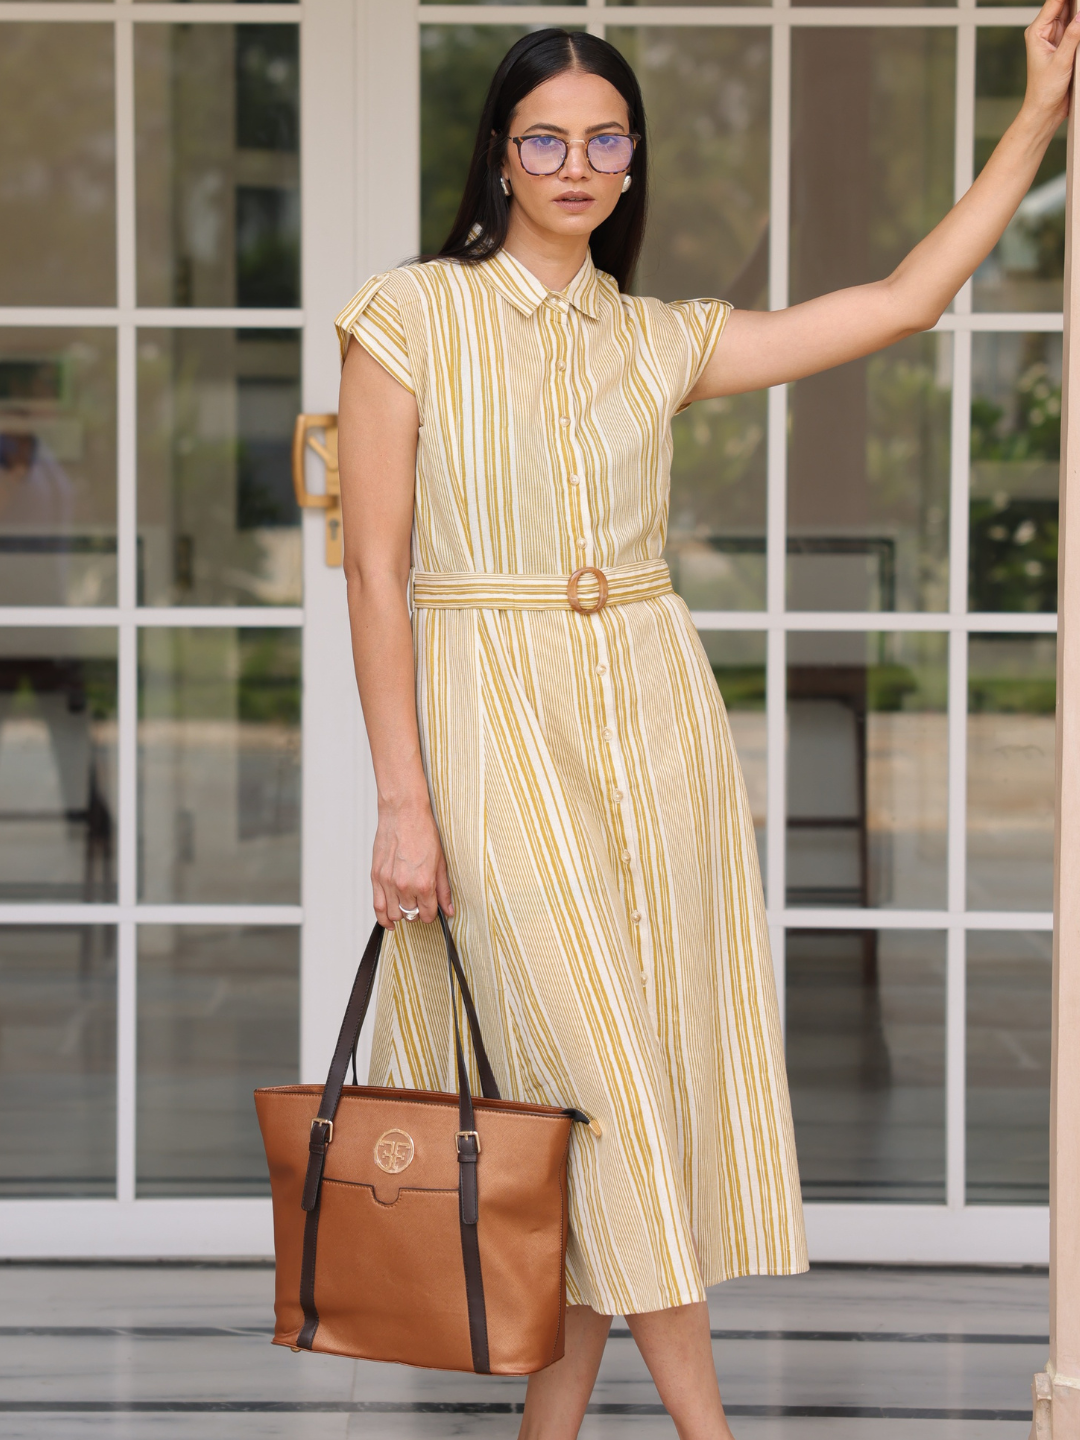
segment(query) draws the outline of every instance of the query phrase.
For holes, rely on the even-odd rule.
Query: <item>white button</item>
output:
[[[613,797],[617,803],[622,801],[624,797],[622,790],[615,790],[613,793]]]
[[[614,731],[609,727],[605,727],[602,731],[602,735],[605,740],[610,741],[613,737]]]
[[[569,417],[563,416],[560,419],[560,424],[564,427],[570,426],[570,421]]]
[[[567,367],[565,361],[559,361],[557,364],[557,369],[559,373],[565,372]]]
[[[583,538],[578,538],[576,542],[577,549],[585,549],[587,541]]]
[[[643,984],[647,984],[647,977],[646,972],[642,971],[640,973]]]
[[[629,864],[631,860],[631,851],[624,849],[622,853],[622,859],[625,863]]]
[[[607,668],[606,664],[600,663],[595,667],[597,675],[604,676],[607,672]]]
[[[577,486],[581,483],[579,475],[570,475],[569,478],[569,483],[574,486]]]
[[[631,914],[631,919],[634,924],[640,923],[643,917],[640,911],[635,910]],[[644,971],[643,974],[644,979]]]

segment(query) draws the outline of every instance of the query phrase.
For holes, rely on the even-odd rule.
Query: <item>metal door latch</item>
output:
[[[317,508],[326,510],[326,565],[339,568],[343,562],[342,530],[338,460],[337,414],[301,414],[297,416],[294,429],[292,449],[292,474],[297,503],[304,508]],[[326,493],[311,493],[305,486],[305,452],[308,447],[324,461],[326,478]],[[322,430],[324,437],[321,441],[317,433]]]

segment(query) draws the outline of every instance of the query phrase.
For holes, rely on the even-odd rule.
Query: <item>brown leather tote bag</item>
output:
[[[450,1094],[356,1085],[355,1049],[370,1000],[384,932],[377,924],[359,966],[326,1083],[256,1089],[255,1101],[271,1178],[276,1261],[275,1344],[339,1355],[477,1373],[525,1374],[544,1368],[563,1355],[567,1226],[567,1159],[572,1123],[589,1121],[581,1111],[501,1100],[482,1040],[478,1018],[449,928],[440,916],[448,956],[459,1093]],[[456,982],[468,1020],[483,1098],[472,1098],[454,997]],[[351,1055],[354,1084],[344,1085]]]

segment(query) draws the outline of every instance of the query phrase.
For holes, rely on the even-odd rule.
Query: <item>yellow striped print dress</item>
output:
[[[337,319],[343,354],[352,335],[416,398],[421,422],[416,476],[412,590],[418,714],[430,791],[447,858],[456,911],[455,927],[501,1092],[511,1099],[581,1107],[596,1125],[574,1127],[567,1298],[603,1313],[638,1313],[702,1300],[705,1286],[737,1275],[798,1273],[808,1264],[778,1012],[751,816],[720,693],[685,604],[672,591],[663,560],[669,497],[671,423],[721,335],[730,307],[711,299],[670,304],[625,294],[588,259],[568,287],[556,295],[504,251],[475,267],[444,261],[409,265],[371,278]],[[400,924],[387,948],[378,1008],[370,1083],[448,1090],[454,1087],[447,977],[438,926]],[[610,593],[604,607],[580,614],[567,599],[567,579],[582,566],[602,569]],[[577,593],[584,610],[599,602],[599,579],[585,575]]]

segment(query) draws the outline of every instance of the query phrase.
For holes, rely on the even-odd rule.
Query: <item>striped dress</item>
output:
[[[432,802],[446,852],[461,947],[496,1075],[507,1098],[580,1107],[596,1120],[571,1141],[568,1299],[604,1313],[637,1313],[702,1300],[705,1286],[737,1275],[798,1273],[807,1261],[782,1043],[751,815],[721,696],[685,604],[672,592],[662,557],[667,524],[672,421],[721,335],[730,307],[714,299],[669,303],[624,294],[588,260],[564,292],[552,293],[505,251],[475,267],[444,261],[410,265],[371,278],[336,320],[344,352],[352,335],[416,398],[420,417],[413,536],[413,616],[419,725]],[[378,1005],[370,1083],[452,1090],[449,993],[438,926],[400,924],[388,946]],[[610,602],[590,615],[570,607],[566,580],[580,566],[604,570]],[[585,576],[578,597],[587,608],[599,600],[598,579]]]

